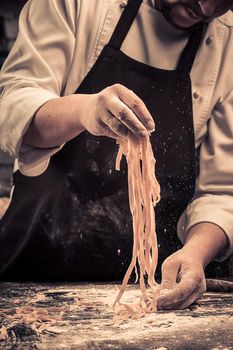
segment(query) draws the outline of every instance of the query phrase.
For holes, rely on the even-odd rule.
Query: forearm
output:
[[[185,244],[183,250],[187,253],[195,257],[204,267],[212,260],[222,251],[227,247],[227,238],[225,233],[220,227],[215,224],[207,222],[203,222],[196,225],[192,227],[189,231],[187,235]]]
[[[23,143],[33,146],[47,148],[61,145],[61,144],[70,140],[85,130],[96,136],[107,136],[119,140],[124,140],[128,138],[129,133],[133,133],[138,139],[142,139],[148,136],[148,132],[152,132],[155,128],[153,118],[143,102],[135,93],[124,86],[120,84],[114,84],[95,94],[80,94],[68,96],[51,100],[42,106],[36,114],[23,139]]]
[[[23,138],[23,143],[29,145],[42,148],[46,148],[58,146],[70,140],[80,134],[84,129],[81,122],[81,117],[83,113],[83,108],[88,102],[89,95],[72,95],[50,100],[41,107],[36,114]]]

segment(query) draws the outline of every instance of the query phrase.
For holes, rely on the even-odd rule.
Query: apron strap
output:
[[[142,0],[128,0],[128,3],[125,8],[119,20],[111,37],[108,45],[114,48],[119,50],[120,49],[123,42],[137,14],[139,9],[142,2]]]
[[[202,23],[192,32],[188,42],[181,55],[178,65],[177,70],[186,73],[190,74],[199,46],[203,37],[204,33],[205,24]]]

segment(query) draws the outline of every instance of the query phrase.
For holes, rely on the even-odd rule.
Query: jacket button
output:
[[[194,91],[193,96],[196,100],[197,99],[200,97],[200,93],[198,91]]]
[[[206,40],[206,45],[210,45],[211,44],[213,40],[211,36],[209,36]]]
[[[128,1],[127,0],[123,0],[120,4],[120,7],[123,8],[127,6]]]

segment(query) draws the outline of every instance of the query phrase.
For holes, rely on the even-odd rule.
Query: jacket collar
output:
[[[231,11],[226,12],[224,15],[223,15],[218,18],[218,21],[224,25],[231,27],[233,27],[233,12]]]

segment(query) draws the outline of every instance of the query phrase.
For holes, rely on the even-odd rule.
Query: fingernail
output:
[[[155,130],[155,126],[154,122],[148,122],[148,128],[150,132],[153,132]]]
[[[151,133],[155,131],[156,130],[151,130],[149,131],[148,132],[149,136],[151,136]]]

